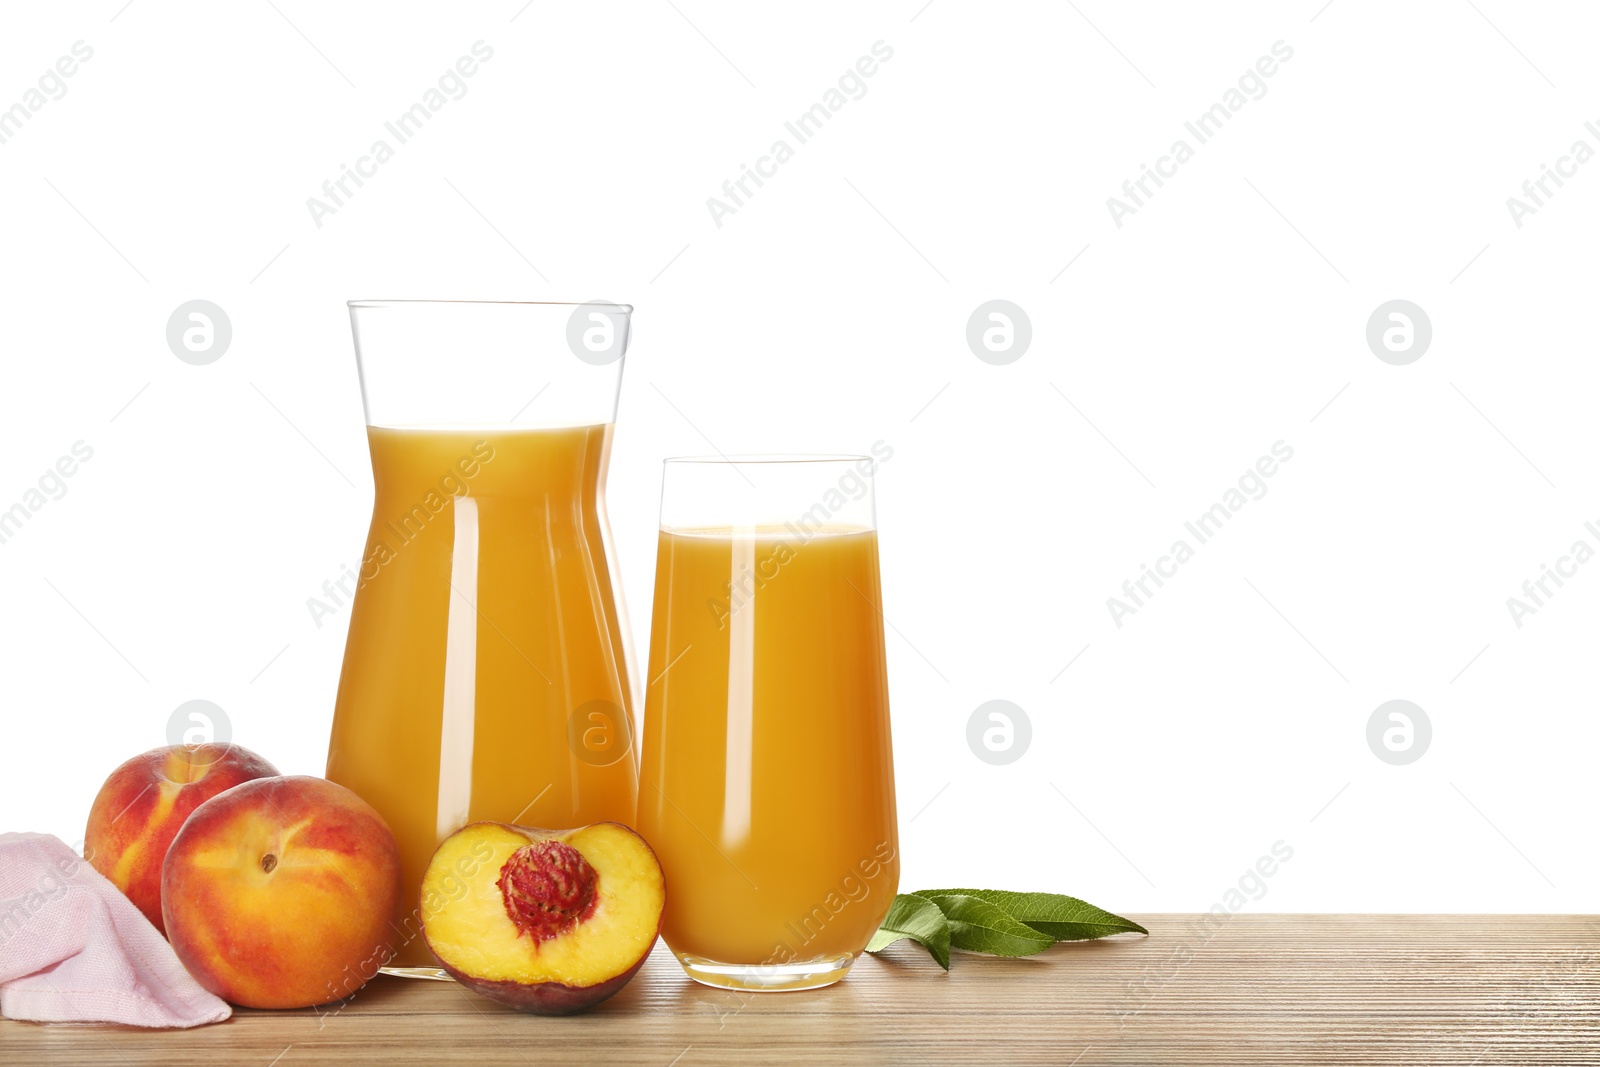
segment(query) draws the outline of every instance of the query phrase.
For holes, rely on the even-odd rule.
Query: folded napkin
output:
[[[148,1027],[191,1027],[227,1019],[232,1012],[227,1004],[198,985],[185,970],[167,941],[130,901],[92,866],[56,837],[31,833],[0,833],[0,1015],[13,1019],[42,1022],[106,1022]]]

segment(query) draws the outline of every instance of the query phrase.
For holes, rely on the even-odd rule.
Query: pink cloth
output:
[[[198,985],[185,970],[167,941],[123,893],[55,836],[30,833],[0,833],[0,1014],[12,1019],[43,1022],[106,1022],[148,1027],[191,1027],[227,1019],[232,1012],[227,1004]]]

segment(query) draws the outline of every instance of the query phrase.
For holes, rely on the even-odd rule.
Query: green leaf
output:
[[[930,897],[952,895],[975,897],[998,907],[1011,917],[1040,933],[1059,941],[1089,940],[1126,932],[1149,933],[1140,924],[1108,912],[1074,897],[1054,893],[967,889],[920,891],[919,895]]]
[[[876,932],[867,946],[866,951],[875,953],[902,939],[909,938],[924,946],[944,970],[948,971],[951,940],[951,929],[941,909],[932,901],[916,895],[901,894],[896,896],[880,929]]]
[[[951,948],[1010,957],[1031,955],[1051,946],[1054,942],[1053,937],[1035,930],[1011,916],[995,904],[971,894],[936,891],[912,894],[935,903],[948,922]]]

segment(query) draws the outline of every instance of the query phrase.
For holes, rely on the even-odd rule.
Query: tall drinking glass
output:
[[[637,823],[662,862],[668,886],[663,938],[691,977],[708,985],[754,990],[806,989],[832,984],[844,976],[882,921],[898,888],[899,861],[871,459],[862,456],[671,459],[665,464]]]
[[[622,305],[359,300],[350,304],[375,484],[373,516],[361,564],[325,590],[330,613],[354,596],[328,756],[327,777],[354,790],[383,815],[397,837],[405,885],[393,972],[442,975],[419,933],[419,889],[428,860],[442,839],[470,821],[493,820],[556,828],[633,817],[636,781],[628,637],[604,503],[605,477],[631,309]]]

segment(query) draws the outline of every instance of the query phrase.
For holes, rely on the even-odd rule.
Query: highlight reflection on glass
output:
[[[707,984],[755,990],[813,988],[840,980],[879,926],[897,889],[899,869],[877,545],[869,457],[736,457],[731,460],[668,460],[665,474],[640,780],[638,828],[659,855],[669,885],[662,936],[691,976]]]

